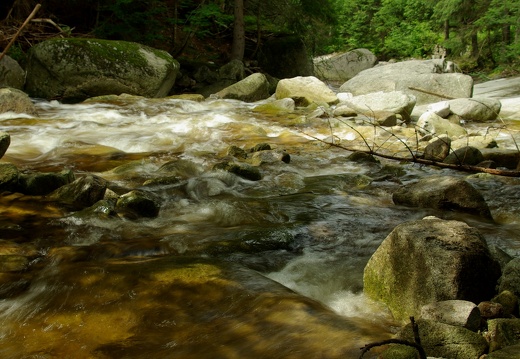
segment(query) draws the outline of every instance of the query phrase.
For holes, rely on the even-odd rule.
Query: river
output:
[[[362,271],[371,254],[397,224],[431,215],[464,221],[479,229],[490,244],[513,256],[520,256],[520,179],[483,175],[476,175],[381,159],[379,163],[358,163],[346,159],[351,152],[316,141],[313,137],[361,148],[366,145],[347,124],[312,111],[275,115],[256,112],[253,104],[227,100],[192,101],[173,99],[121,99],[69,105],[37,100],[38,117],[8,113],[0,115],[0,129],[11,133],[11,145],[2,161],[12,162],[23,171],[58,171],[71,168],[78,177],[90,172],[109,180],[113,188],[142,189],[162,198],[158,218],[131,219],[99,216],[88,211],[72,212],[47,198],[9,193],[0,195],[0,245],[27,254],[31,260],[25,271],[1,273],[0,324],[0,358],[357,358],[363,345],[390,337],[398,327],[384,307],[365,298],[362,292]],[[401,184],[435,174],[465,177],[482,192],[491,209],[495,224],[462,214],[396,206],[390,196]],[[277,162],[261,165],[262,180],[251,181],[211,168],[226,158],[231,144],[248,150],[261,142],[290,155],[291,163]],[[401,140],[413,146],[415,139],[410,129],[392,129],[392,135],[367,126],[367,144],[394,153]],[[509,119],[494,132],[505,148],[520,140],[517,122]],[[168,183],[157,181],[165,176],[165,168],[173,169],[178,180]],[[489,132],[488,125],[472,125],[474,130]]]

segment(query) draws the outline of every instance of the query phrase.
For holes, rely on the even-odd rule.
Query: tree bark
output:
[[[244,57],[245,47],[245,33],[244,10],[244,0],[234,0],[234,17],[233,40],[231,52],[231,60],[236,59],[242,61]]]

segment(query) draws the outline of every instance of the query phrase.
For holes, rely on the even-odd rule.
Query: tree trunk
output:
[[[450,31],[449,20],[445,20],[444,23],[444,40],[448,40],[450,36]]]
[[[478,39],[477,33],[475,32],[471,34],[471,54],[473,58],[478,58],[479,54]]]
[[[233,40],[231,52],[231,59],[237,59],[242,61],[244,57],[245,47],[245,34],[244,11],[244,0],[234,0],[234,19]]]

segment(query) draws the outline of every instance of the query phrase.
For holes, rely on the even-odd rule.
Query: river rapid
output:
[[[71,168],[78,177],[90,172],[108,180],[113,188],[144,189],[161,198],[161,208],[157,218],[129,219],[97,216],[87,211],[73,212],[45,198],[6,192],[0,196],[0,242],[31,254],[31,262],[23,273],[1,273],[4,297],[0,299],[0,358],[357,358],[363,345],[390,337],[398,326],[383,306],[372,302],[362,295],[363,267],[384,238],[400,223],[433,215],[443,218],[462,220],[479,229],[490,244],[513,256],[520,256],[520,179],[465,173],[381,159],[379,163],[360,163],[347,160],[351,152],[316,141],[315,137],[351,148],[373,146],[390,153],[407,152],[395,144],[416,145],[413,128],[393,128],[389,133],[366,125],[364,142],[348,123],[330,118],[319,107],[288,114],[267,114],[254,111],[255,104],[216,99],[200,102],[175,99],[141,99],[122,97],[115,100],[68,105],[37,100],[38,117],[8,113],[0,115],[0,129],[11,134],[11,145],[2,161],[14,163],[21,171],[58,171]],[[483,193],[495,219],[494,223],[464,214],[395,206],[390,196],[400,185],[419,178],[440,174],[464,177]],[[265,142],[275,149],[289,153],[290,163],[279,162],[261,165],[262,180],[251,181],[211,168],[226,158],[231,144],[246,149]],[[468,125],[472,132],[493,133],[501,147],[512,148],[520,141],[516,120],[492,125]],[[168,183],[154,181],[164,176],[164,166],[174,167],[179,181]]]

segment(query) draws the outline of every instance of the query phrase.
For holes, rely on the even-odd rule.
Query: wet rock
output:
[[[488,351],[488,343],[482,336],[472,331],[462,327],[445,324],[430,320],[420,319],[416,321],[418,327],[421,344],[425,351],[428,357],[447,358],[478,358]],[[411,324],[407,324],[396,336],[400,339],[414,342],[414,334]]]
[[[216,98],[233,99],[248,102],[253,102],[265,99],[269,97],[269,84],[264,74],[259,73],[255,73],[236,83],[223,89],[215,94]]]
[[[500,279],[499,288],[499,292],[507,291],[511,292],[518,297],[520,297],[520,258],[516,258],[507,263],[507,264],[504,268],[502,275]]]
[[[150,193],[147,192],[134,190],[121,196],[117,201],[115,210],[119,213],[128,218],[135,219],[143,217],[151,218],[155,217],[159,214],[160,204],[157,198]]]
[[[349,155],[347,159],[350,161],[361,163],[379,163],[379,161],[376,157],[369,153],[358,151],[356,151]]]
[[[448,137],[440,137],[427,145],[424,151],[424,159],[433,161],[442,162],[448,155],[450,151],[451,145],[451,139]]]
[[[484,160],[491,160],[497,164],[497,167],[503,167],[514,170],[520,163],[520,152],[517,150],[512,150],[497,148],[485,148],[480,150],[483,156]]]
[[[500,112],[501,108],[501,103],[498,99],[488,98],[472,97],[474,98],[461,98],[448,101],[452,113],[456,114],[462,119],[467,121],[482,122],[494,121]]]
[[[245,179],[253,181],[257,181],[262,179],[261,173],[258,167],[253,166],[249,164],[230,161],[225,161],[227,162],[222,162],[217,164],[212,168],[215,170],[223,170],[234,174]]]
[[[422,307],[420,315],[421,319],[426,319],[442,323],[456,326],[460,326],[475,332],[479,329],[481,321],[481,317],[479,309],[474,303],[468,301],[458,300],[448,300],[428,304]]]
[[[267,114],[281,114],[293,112],[295,109],[295,101],[291,98],[286,98],[277,100],[256,106],[253,110],[255,112],[259,112]]]
[[[176,160],[167,162],[161,166],[158,170],[159,173],[166,173],[171,176],[177,176],[184,179],[198,176],[202,174],[203,170],[200,165],[192,161],[183,159],[178,159]]]
[[[1,159],[7,150],[10,144],[10,136],[8,133],[1,131],[0,132],[0,159]]]
[[[399,114],[406,122],[410,121],[410,117],[416,102],[415,97],[400,91],[386,92],[379,91],[363,95],[355,96],[350,99],[345,100],[344,103],[359,113],[369,116],[373,116],[374,113],[385,112],[390,112],[394,114]]]
[[[58,173],[42,173],[42,172],[23,174],[19,175],[19,192],[30,195],[46,195],[62,186],[70,183],[75,180],[75,174],[70,170],[64,170]]]
[[[18,184],[19,172],[18,168],[14,165],[10,163],[0,163],[0,191],[10,191],[12,192],[17,190]]]
[[[233,146],[235,145],[228,147],[227,154],[229,155],[239,159],[246,159],[247,157],[247,152],[243,149],[237,146]]]
[[[25,81],[25,73],[21,66],[13,59],[9,55],[4,55],[0,62],[0,87],[9,87],[21,90],[23,89]]]
[[[112,94],[119,94],[124,93],[149,97],[162,97],[167,96],[175,81],[180,65],[167,52],[131,42],[94,39],[64,38],[57,38],[41,42],[31,48],[31,52],[27,66],[27,73],[26,90],[31,96],[49,99],[58,98],[68,102],[78,102],[89,97]]]
[[[318,78],[324,81],[346,81],[352,78],[360,72],[366,69],[372,68],[377,62],[377,58],[370,50],[361,48],[346,52],[333,54],[317,57],[313,59],[314,67],[314,72]]]
[[[398,226],[389,234],[369,260],[364,270],[364,292],[368,297],[386,304],[397,320],[405,320],[409,317],[419,315],[421,306],[438,301],[459,299],[477,303],[493,296],[500,269],[497,263],[492,259],[484,239],[477,230],[462,222],[442,220],[434,217],[428,217],[422,220],[404,223]]]
[[[431,208],[443,210],[454,210],[481,216],[488,219],[492,219],[491,213],[488,206],[481,193],[477,190],[468,182],[454,177],[446,176],[432,176],[403,186],[393,193],[392,200],[397,205],[401,205],[424,208]]]
[[[31,115],[36,115],[36,110],[34,105],[28,95],[21,91],[13,88],[0,88],[0,113],[8,112],[23,113]]]
[[[264,151],[271,150],[271,146],[267,143],[258,143],[250,149],[250,152]]]
[[[259,166],[265,164],[280,163],[278,162],[290,163],[290,156],[287,152],[283,151],[271,150],[266,150],[262,151],[255,151],[251,157],[250,161],[253,166]]]
[[[412,60],[378,66],[363,71],[343,84],[340,88],[340,92],[348,92],[352,93],[356,96],[379,91],[402,91],[416,97],[418,105],[436,102],[443,97],[448,98],[466,98],[471,97],[473,89],[473,80],[470,76],[457,73],[438,73],[443,71],[438,69],[445,67],[437,62],[440,60]]]
[[[520,336],[517,334],[520,333],[520,319],[492,319],[488,321],[488,331],[487,336],[489,341],[490,347],[490,352],[511,346],[520,344]]]
[[[306,106],[312,103],[318,103],[334,104],[338,102],[338,99],[335,93],[323,82],[312,76],[304,77],[298,76],[298,77],[287,79],[283,79],[279,81],[276,90],[276,99],[292,98],[297,103],[302,106]]]
[[[0,272],[18,272],[26,269],[29,264],[29,260],[27,257],[19,255],[0,255]]]
[[[509,346],[499,350],[495,351],[492,352],[485,356],[485,359],[520,359],[520,344],[516,344],[518,345]]]
[[[70,217],[82,219],[90,219],[94,217],[100,219],[105,219],[118,218],[118,214],[116,211],[116,203],[119,196],[113,198],[107,198],[100,200],[91,206],[89,207],[73,213]]]
[[[69,206],[74,210],[79,210],[91,206],[103,198],[108,185],[107,181],[100,177],[93,175],[87,175],[87,176],[79,178],[72,182],[57,189],[49,195],[49,199],[54,200]]]
[[[445,163],[459,165],[476,165],[485,160],[480,150],[474,147],[470,146],[465,146],[467,147],[460,148],[456,150],[451,153],[445,158],[443,162]]]
[[[455,138],[467,135],[467,131],[461,126],[439,116],[432,112],[426,112],[421,115],[416,124],[417,129],[420,133],[424,135],[439,136],[443,135],[451,138]]]

